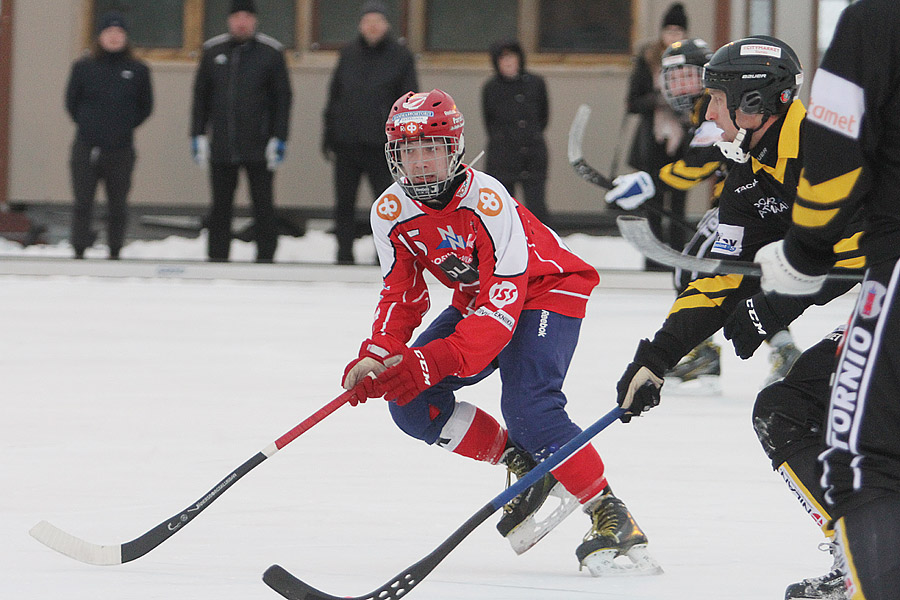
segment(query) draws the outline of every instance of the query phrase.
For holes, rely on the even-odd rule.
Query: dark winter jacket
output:
[[[383,147],[386,142],[385,123],[393,104],[400,96],[409,91],[419,91],[414,59],[409,49],[388,35],[375,46],[369,46],[361,36],[341,50],[339,60],[331,79],[327,104],[324,114],[323,149],[332,150],[339,146],[356,146]]]
[[[281,43],[268,36],[259,33],[246,42],[237,42],[227,33],[208,40],[204,45],[203,52],[195,80],[191,132],[191,137],[203,134],[210,135],[211,163],[265,162],[265,149],[269,139],[275,137],[286,141],[288,137],[292,92]]]
[[[492,60],[496,74],[485,83],[482,89],[482,111],[488,139],[486,172],[493,174],[509,174],[517,177],[526,175],[542,177],[547,175],[547,151],[543,133],[549,122],[549,104],[546,86],[543,78],[527,71],[525,67],[524,56],[519,47],[508,45],[492,47]],[[500,52],[505,49],[519,52],[520,70],[518,77],[508,79],[499,74],[497,64]]]
[[[65,96],[66,109],[77,126],[76,139],[93,147],[104,149],[117,149],[133,147],[133,130],[146,120],[153,108],[153,95],[149,69],[145,63],[132,57],[129,52],[108,53],[101,50],[97,55],[83,58],[73,64]]]
[[[654,173],[677,157],[667,155],[665,145],[656,141],[654,127],[654,114],[656,109],[666,103],[654,80],[659,75],[661,55],[664,48],[660,42],[653,42],[643,46],[634,59],[634,63],[630,78],[626,106],[628,113],[640,115],[640,120],[635,130],[628,158],[628,164],[636,169]]]

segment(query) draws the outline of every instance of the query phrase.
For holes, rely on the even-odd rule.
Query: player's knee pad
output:
[[[766,455],[773,461],[773,467],[777,467],[786,460],[791,445],[808,440],[815,434],[813,427],[808,421],[806,412],[793,396],[791,388],[777,383],[762,389],[757,396],[752,415],[754,429]]]
[[[397,426],[408,435],[432,445],[437,441],[441,430],[452,414],[455,403],[452,397],[446,398],[429,394],[425,392],[406,404],[401,406],[394,402],[389,402],[389,410],[392,418]]]

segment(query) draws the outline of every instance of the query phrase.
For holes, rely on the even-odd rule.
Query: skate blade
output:
[[[722,394],[721,377],[717,375],[701,375],[694,379],[684,381],[674,378],[669,378],[665,380],[665,384],[661,390],[662,395],[683,396],[693,395],[694,396],[716,396]]]
[[[649,553],[646,544],[638,544],[621,556],[616,549],[601,550],[588,555],[582,562],[581,567],[586,567],[593,577],[630,576],[637,576],[658,575],[663,573],[663,569]]]
[[[518,555],[522,554],[531,548],[580,506],[576,498],[558,482],[553,488],[541,508],[515,528],[506,537],[510,543],[514,552]],[[546,512],[547,504],[551,497],[556,497],[560,501],[547,516],[538,521],[536,517]]]

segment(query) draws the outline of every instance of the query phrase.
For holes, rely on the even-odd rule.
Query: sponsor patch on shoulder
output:
[[[515,328],[515,321],[510,314],[502,310],[497,310],[492,312],[483,305],[476,310],[474,314],[480,316],[484,316],[492,318],[511,331]]]
[[[860,127],[865,111],[864,91],[861,87],[824,69],[818,69],[813,80],[809,105],[806,118],[810,121],[853,139],[859,139]]]
[[[717,238],[711,251],[732,256],[738,256],[741,254],[744,228],[740,226],[730,225],[720,223],[717,230]]]

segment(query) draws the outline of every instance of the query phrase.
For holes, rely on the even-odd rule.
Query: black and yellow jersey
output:
[[[714,257],[751,261],[761,246],[783,238],[791,225],[791,209],[794,203],[802,166],[800,131],[806,110],[800,100],[795,100],[786,115],[770,126],[750,153],[751,157],[746,163],[731,165],[719,202],[719,221],[716,240],[710,255]],[[722,275],[696,278],[676,299],[662,327],[651,344],[671,368],[695,346],[721,328],[738,303],[760,291],[759,280],[738,275]],[[858,218],[848,228],[848,235],[835,246],[847,268],[861,268],[865,262],[859,247],[862,223]],[[822,292],[823,297],[804,298],[796,307],[791,302],[790,319],[796,318],[806,307],[814,303],[820,304],[847,290],[845,286],[838,289],[830,287]]]
[[[706,109],[709,102],[709,95],[705,92],[697,101],[690,116],[691,126],[685,139],[679,159],[662,167],[659,173],[659,181],[676,190],[686,191],[715,175],[718,181],[723,180],[727,162],[714,143],[721,140],[721,131],[714,122],[705,120]],[[716,188],[713,195],[714,200],[718,195]]]
[[[785,241],[785,253],[792,264],[803,273],[823,274],[835,261],[830,248],[843,234],[847,224],[860,209],[865,211],[866,224],[863,245],[871,265],[900,257],[900,98],[900,4],[894,0],[876,0],[852,4],[843,11],[834,38],[813,81],[810,106],[803,133],[804,166],[793,211],[793,226]]]

